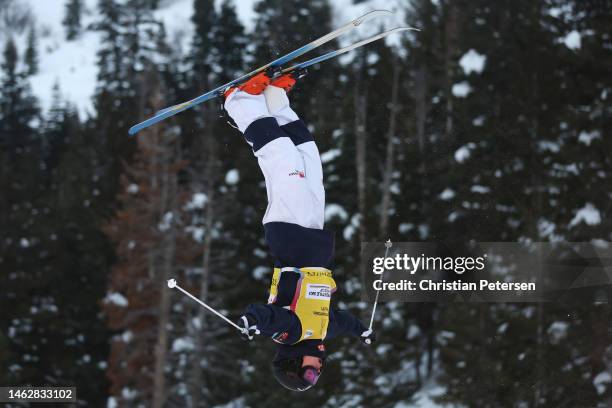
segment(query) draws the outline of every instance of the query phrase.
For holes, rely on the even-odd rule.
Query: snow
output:
[[[205,229],[201,227],[191,226],[190,226],[186,228],[186,232],[191,233],[192,239],[197,242],[202,244],[205,236]]]
[[[581,36],[579,32],[575,30],[574,30],[570,32],[561,40],[566,46],[566,47],[572,50],[576,50],[581,48]]]
[[[100,41],[100,33],[91,31],[84,31],[81,37],[73,41],[66,42],[64,28],[62,22],[64,12],[65,0],[48,0],[42,1],[28,0],[35,19],[38,37],[39,65],[39,73],[31,78],[31,84],[33,92],[40,100],[41,107],[46,110],[50,108],[52,101],[52,87],[57,83],[64,98],[74,103],[83,118],[94,111],[91,97],[95,91],[97,74],[96,55]],[[84,27],[90,24],[97,18],[96,7],[97,0],[85,0],[86,9],[82,22]]]
[[[474,126],[478,127],[483,126],[485,119],[486,118],[482,115],[479,116],[473,119],[472,124]]]
[[[467,76],[472,72],[480,74],[483,70],[486,62],[486,56],[480,54],[473,49],[471,49],[463,55],[459,61],[459,63]]]
[[[27,248],[31,245],[30,244],[29,240],[25,238],[21,238],[20,241],[20,246],[23,248]]]
[[[471,188],[471,192],[477,193],[480,194],[485,194],[489,192],[490,192],[490,188],[485,186],[479,185],[473,185]]]
[[[118,406],[118,404],[115,398],[113,397],[109,397],[107,401],[107,408],[117,408]]]
[[[608,372],[605,371],[600,373],[593,379],[593,384],[595,387],[599,395],[603,395],[605,392],[608,384],[612,384],[612,375]]]
[[[434,399],[443,395],[446,393],[446,389],[442,386],[432,381],[432,382],[424,385],[418,392],[414,394],[414,400],[409,403],[407,402],[399,402],[393,406],[395,408],[440,408],[451,405],[439,404]],[[453,405],[451,406],[460,407],[462,405]]]
[[[336,204],[330,203],[332,204],[327,204],[325,208],[325,221],[328,221],[335,217],[341,218],[339,219],[343,222],[345,222],[348,218],[348,214],[344,208],[338,204]]]
[[[121,338],[124,343],[129,343],[133,338],[133,333],[129,330],[128,330],[121,334]]]
[[[327,163],[332,161],[337,157],[341,155],[341,150],[336,148],[334,148],[320,154],[320,157],[323,164]]]
[[[578,141],[588,146],[590,146],[590,145],[592,141],[597,139],[601,139],[601,133],[596,130],[588,132],[586,131],[581,131],[578,137]]]
[[[236,12],[239,20],[245,27],[246,31],[253,31],[255,24],[257,15],[254,11],[254,6],[259,0],[233,0],[236,7]],[[215,0],[215,7],[219,8],[222,0]],[[192,3],[192,0],[189,0],[190,4]]]
[[[573,7],[571,3],[567,3],[562,5],[558,7],[552,7],[547,10],[548,14],[554,18],[566,17],[572,14],[573,12]]]
[[[124,387],[121,391],[121,395],[123,398],[127,400],[131,400],[135,398],[138,394],[138,392],[128,387]]]
[[[550,236],[553,235],[556,228],[556,224],[544,218],[540,218],[538,221],[537,225],[539,234],[540,237],[545,238]]]
[[[172,351],[176,353],[191,350],[195,349],[194,348],[194,344],[192,339],[187,337],[183,337],[185,338],[178,338],[173,341],[172,347]]]
[[[424,240],[428,238],[429,234],[429,226],[425,224],[421,224],[418,226],[418,230],[420,239]]]
[[[472,89],[468,82],[464,81],[463,82],[457,83],[453,85],[452,89],[452,93],[455,97],[459,98],[463,98],[467,96],[472,90]]]
[[[421,331],[417,325],[413,324],[411,324],[408,329],[406,337],[408,341],[416,338],[421,335]]]
[[[240,177],[238,169],[232,169],[227,172],[225,179],[225,183],[229,185],[234,185],[238,183],[240,179]]]
[[[455,160],[459,163],[463,163],[466,160],[471,156],[471,150],[475,147],[473,143],[468,143],[468,144],[461,147],[456,151],[455,150],[454,156]]]
[[[414,228],[414,224],[410,223],[400,223],[398,227],[398,232],[402,234],[403,234],[408,232]]]
[[[110,303],[120,307],[125,307],[128,305],[128,301],[122,294],[117,292],[112,292],[114,293],[108,293],[105,298],[104,302],[106,303]]]
[[[577,225],[582,222],[588,225],[597,225],[601,223],[601,216],[600,212],[592,203],[588,202],[585,206],[577,211],[573,219],[569,224],[569,229]]]
[[[128,186],[127,191],[130,194],[134,194],[138,193],[139,189],[138,185],[133,183]]]
[[[254,270],[253,268],[252,274],[253,278],[257,280],[262,280],[266,274],[267,274],[270,269],[269,267],[265,266],[257,266]]]
[[[343,231],[343,236],[346,241],[351,241],[352,237],[357,230],[359,226],[361,221],[361,217],[360,214],[355,214],[351,217],[350,224],[345,227]]]
[[[185,50],[191,42],[194,27],[191,21],[191,17],[193,13],[193,0],[173,0],[171,1],[163,1],[159,3],[159,9],[154,12],[155,17],[164,23],[164,26],[168,35],[168,41],[176,47],[176,42],[172,41],[178,34],[180,37],[180,46],[182,50]]]
[[[553,153],[556,153],[560,151],[560,147],[559,143],[547,140],[541,140],[539,141],[538,142],[538,150],[542,152],[549,151]]]
[[[172,222],[174,218],[174,214],[171,212],[166,212],[163,216],[161,221],[158,225],[158,229],[162,232],[167,231],[171,226]]]
[[[82,35],[76,40],[66,42],[63,23],[65,0],[27,0],[35,18],[39,42],[39,73],[31,78],[32,91],[39,98],[42,109],[48,110],[52,102],[52,88],[57,83],[64,98],[74,104],[83,118],[94,111],[92,100],[97,84],[97,53],[100,47],[101,33],[89,30],[83,30]],[[190,42],[193,29],[191,20],[193,0],[173,0],[161,2],[159,9],[154,12],[155,17],[164,22],[169,42],[177,46],[176,41],[180,38],[179,47],[186,48]],[[86,0],[82,23],[84,28],[98,20],[97,4],[99,0]],[[250,22],[254,16],[252,8],[254,0],[241,0],[237,12],[241,20]],[[26,32],[19,37],[20,53],[24,53]]]
[[[452,189],[448,188],[445,189],[445,190],[440,193],[439,198],[442,200],[446,201],[450,200],[455,197],[455,193]]]
[[[263,259],[267,258],[268,255],[267,252],[260,248],[255,248],[253,251],[253,255],[261,259]]]
[[[551,344],[558,344],[567,336],[567,332],[569,327],[569,323],[561,321],[556,321],[549,326],[547,332],[550,338]]]
[[[195,193],[192,197],[191,201],[187,203],[186,207],[191,210],[196,209],[203,209],[207,201],[207,197],[206,194],[202,193]]]

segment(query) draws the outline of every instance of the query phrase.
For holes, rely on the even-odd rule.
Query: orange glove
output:
[[[287,92],[291,91],[296,82],[296,81],[291,73],[287,74],[283,75],[273,80],[273,81],[269,84],[277,87],[282,88]]]
[[[226,98],[237,89],[239,89],[252,95],[257,95],[261,94],[270,83],[270,79],[265,72],[261,72],[247,81],[241,85],[228,88],[224,93],[225,98]]]

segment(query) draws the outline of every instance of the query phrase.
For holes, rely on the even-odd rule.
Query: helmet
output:
[[[305,391],[313,387],[316,383],[321,372],[312,366],[306,366],[302,367],[302,358],[291,358],[289,359],[285,359],[275,360],[273,363],[273,374],[275,378],[281,385],[290,390],[295,391]]]

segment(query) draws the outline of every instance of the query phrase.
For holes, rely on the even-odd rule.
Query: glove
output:
[[[242,91],[246,92],[252,95],[257,95],[261,94],[270,83],[270,78],[265,72],[261,72],[247,81],[239,87]]]
[[[360,335],[360,340],[365,344],[369,345],[375,342],[376,340],[376,334],[370,329],[365,331]]]
[[[241,316],[237,323],[240,328],[241,332],[241,337],[245,340],[252,340],[255,334],[259,336],[260,332],[257,328],[255,319],[251,315],[248,314]]]

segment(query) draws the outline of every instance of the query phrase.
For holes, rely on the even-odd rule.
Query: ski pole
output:
[[[373,323],[378,302],[380,293],[380,290],[377,290],[375,301],[373,307],[369,325],[368,329],[368,333],[372,331]],[[386,259],[388,255],[389,250],[392,246],[392,242],[389,238],[388,240],[385,244],[386,249],[384,258]],[[381,282],[384,274],[384,269],[381,274],[380,278]],[[370,344],[371,342],[368,338],[365,343]]]
[[[224,315],[205,303],[188,292],[178,285],[175,279],[169,279],[167,282],[168,287],[172,289],[173,288],[177,289],[192,299],[197,302],[202,306],[224,320],[229,324],[237,329],[242,333],[248,335],[248,330],[240,327],[225,316]],[[259,334],[258,330],[255,334]],[[248,337],[252,338],[251,336]]]

